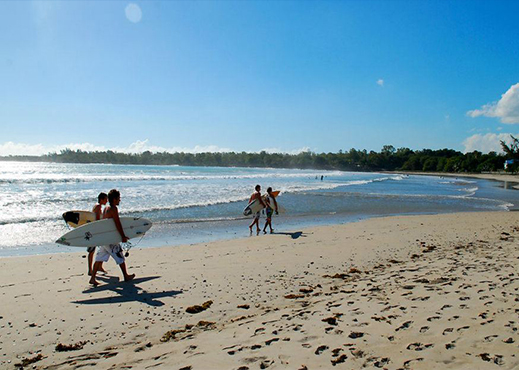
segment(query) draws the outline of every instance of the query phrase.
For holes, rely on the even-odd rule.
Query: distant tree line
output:
[[[505,160],[514,159],[516,164],[507,169],[515,173],[519,164],[519,141],[512,136],[512,144],[501,143],[504,154],[493,152],[486,154],[476,151],[464,153],[450,149],[433,150],[427,149],[413,151],[408,148],[395,149],[392,145],[385,145],[380,152],[352,149],[346,152],[341,150],[337,153],[315,153],[308,151],[297,154],[267,153],[263,151],[259,153],[239,152],[215,153],[177,153],[159,152],[153,153],[148,151],[130,154],[111,151],[97,151],[91,152],[66,149],[58,153],[51,153],[40,156],[16,156],[0,157],[1,160],[39,161],[61,163],[98,163],[198,166],[241,167],[262,167],[360,171],[412,171],[462,173],[473,173],[503,171]]]

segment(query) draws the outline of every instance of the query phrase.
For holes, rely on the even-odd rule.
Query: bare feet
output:
[[[89,284],[90,284],[96,287],[97,286],[99,285],[99,281],[98,283],[95,279],[90,279]]]
[[[133,280],[135,278],[135,274],[130,274],[132,275],[127,275],[124,279],[125,283],[126,282]]]
[[[260,232],[260,229],[257,229],[257,234],[256,235],[258,236]]]
[[[263,234],[266,234],[267,233],[266,230],[263,230]]]
[[[249,226],[250,234],[251,237],[252,235],[252,226]]]
[[[271,229],[270,232],[270,234],[273,234],[274,233],[274,229]]]

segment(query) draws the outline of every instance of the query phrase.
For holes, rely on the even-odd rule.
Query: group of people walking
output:
[[[102,266],[103,262],[107,262],[111,256],[120,267],[125,281],[129,281],[135,278],[135,274],[128,274],[126,268],[125,259],[121,245],[118,243],[97,247],[97,253],[94,260],[94,255],[96,247],[87,248],[88,254],[88,273],[90,277],[89,283],[95,286],[99,284],[96,279],[96,275],[99,271],[107,273]],[[96,220],[107,219],[113,219],[116,227],[121,236],[123,244],[130,239],[125,234],[119,217],[118,206],[121,199],[120,192],[113,188],[108,194],[102,192],[98,196],[98,203],[93,207],[92,212],[95,213]]]
[[[250,203],[257,199],[262,205],[265,208],[266,220],[265,224],[263,228],[263,233],[266,234],[267,232],[266,230],[269,226],[270,230],[271,235],[274,231],[272,227],[272,217],[273,213],[278,214],[278,205],[274,195],[272,193],[272,189],[270,186],[267,190],[267,194],[265,197],[261,195],[261,186],[256,184],[255,188],[255,192],[251,196],[249,202]],[[261,212],[260,210],[253,215],[253,222],[249,225],[250,235],[252,235],[254,225],[256,225],[257,230],[255,235],[259,235],[260,231],[259,221]]]
[[[128,274],[126,267],[125,259],[121,243],[107,245],[87,248],[88,254],[88,275],[91,277],[89,283],[95,286],[99,284],[96,278],[98,272],[106,272],[103,268],[103,262],[107,262],[111,256],[120,267],[125,281],[129,281],[135,278],[135,274]],[[120,204],[121,196],[119,190],[113,189],[107,194],[102,192],[98,196],[98,201],[92,209],[96,220],[107,219],[113,219],[116,227],[121,236],[123,244],[130,239],[125,235],[119,216],[118,205]],[[249,202],[251,202],[257,199],[265,209],[266,221],[262,233],[267,234],[267,227],[270,227],[270,233],[274,232],[272,225],[272,217],[274,213],[278,215],[278,205],[271,187],[268,188],[265,197],[261,193],[261,186],[256,184],[255,191],[251,196]],[[260,227],[259,223],[261,210],[253,214],[253,222],[249,226],[251,236],[255,224],[257,229],[256,235],[260,234]]]

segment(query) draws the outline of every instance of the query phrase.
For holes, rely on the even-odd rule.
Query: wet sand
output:
[[[103,285],[95,288],[88,285],[85,253],[4,258],[0,260],[0,368],[12,368],[26,360],[26,368],[71,369],[94,366],[98,369],[328,369],[332,368],[443,369],[513,369],[519,367],[519,255],[519,215],[516,211],[379,218],[349,224],[311,228],[294,232],[178,247],[132,250],[128,260],[129,272],[138,275],[134,281],[124,284],[118,267],[111,261],[104,265],[110,274],[98,276]]]

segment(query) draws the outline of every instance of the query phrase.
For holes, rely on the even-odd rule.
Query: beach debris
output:
[[[165,333],[160,340],[162,342],[167,342],[173,339],[175,339],[177,334],[184,333],[188,330],[186,329],[173,329],[175,330],[171,330]]]
[[[190,324],[186,324],[184,328],[171,330],[165,333],[160,340],[162,342],[168,342],[168,341],[176,339],[177,335],[183,333],[187,333],[193,329],[195,328],[199,328],[205,330],[215,329],[216,325],[214,322],[206,321],[202,321],[204,320],[200,321],[195,325]]]
[[[20,363],[14,364],[15,367],[22,369],[27,366],[34,363],[39,361],[43,359],[44,357],[41,353],[33,357],[29,358],[22,359],[22,362]]]
[[[213,303],[214,302],[210,300],[205,302],[201,305],[196,305],[188,307],[186,310],[187,313],[194,314],[199,313],[208,309]]]
[[[66,344],[58,343],[55,348],[56,351],[61,352],[74,351],[83,349],[84,345],[89,342],[87,341],[80,341],[76,343],[68,345]]]

